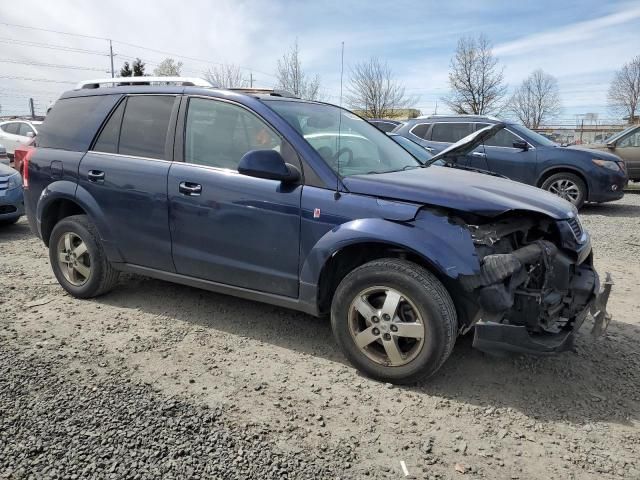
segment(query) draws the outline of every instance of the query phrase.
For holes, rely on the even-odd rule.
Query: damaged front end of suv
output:
[[[609,273],[601,286],[597,272],[593,269],[593,258],[589,235],[582,227],[577,213],[573,212],[569,219],[557,220],[541,215],[532,214],[524,215],[512,214],[484,223],[464,223],[469,230],[478,256],[480,270],[478,274],[461,276],[460,283],[463,289],[477,300],[478,311],[469,326],[475,326],[474,347],[487,352],[508,351],[542,354],[549,354],[570,349],[573,344],[574,333],[580,328],[589,313],[593,314],[595,322],[594,333],[599,335],[605,331],[610,320],[606,307],[612,283]]]

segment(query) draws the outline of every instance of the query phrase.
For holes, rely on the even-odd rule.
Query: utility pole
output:
[[[584,123],[584,117],[581,121],[580,139],[580,144],[582,144],[583,137]]]
[[[111,72],[111,78],[115,78],[114,69],[114,57],[112,45],[112,41],[110,39],[109,41],[110,54]]]
[[[250,74],[250,88],[253,88],[253,75],[251,71]]]
[[[35,115],[34,102],[33,98],[29,98],[29,106],[31,114],[31,115],[33,121],[35,119]]]

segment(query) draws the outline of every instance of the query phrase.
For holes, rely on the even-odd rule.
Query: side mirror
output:
[[[280,153],[274,150],[252,150],[243,155],[238,166],[238,172],[244,175],[259,178],[277,180],[288,183],[297,181],[300,177],[300,173],[296,167],[286,163]]]
[[[616,143],[614,142],[610,142],[612,143],[607,143],[606,146],[608,149],[615,149],[616,147]]]
[[[517,141],[512,143],[513,147],[513,148],[522,149],[520,150],[527,151],[529,148],[529,146],[527,142],[525,141]]]
[[[26,133],[26,136],[29,138],[34,138],[35,136],[33,131],[30,131]]]

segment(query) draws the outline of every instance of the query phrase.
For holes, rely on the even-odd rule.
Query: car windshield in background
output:
[[[551,147],[559,145],[557,143],[550,140],[542,135],[535,132],[521,125],[513,124],[509,124],[508,128],[516,133],[521,135],[525,137],[542,146]]]
[[[637,124],[632,126],[625,129],[620,132],[614,134],[605,140],[604,143],[611,143],[616,141],[624,136],[629,132],[637,128]]]
[[[382,173],[420,167],[420,162],[373,125],[346,110],[334,106],[322,104],[276,100],[269,100],[265,102],[300,133],[311,146],[327,163],[336,172],[342,176]]]
[[[394,134],[389,135],[392,139],[406,150],[423,164],[425,164],[434,156],[420,145],[405,137]],[[445,162],[439,162],[442,164]],[[439,161],[434,162],[438,163]]]

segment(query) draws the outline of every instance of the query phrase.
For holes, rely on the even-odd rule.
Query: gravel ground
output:
[[[546,358],[519,356],[493,358],[471,349],[469,338],[460,338],[450,359],[431,381],[405,389],[365,379],[347,364],[332,340],[328,322],[295,312],[136,276],[124,275],[113,293],[87,302],[71,298],[57,284],[48,265],[46,248],[30,233],[25,219],[0,233],[0,478],[405,478],[402,461],[413,478],[572,479],[640,479],[640,297],[640,195],[630,194],[617,203],[584,207],[583,224],[592,232],[598,270],[611,272],[616,282],[609,307],[615,317],[605,338],[593,340],[585,326],[573,352]]]

